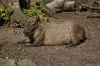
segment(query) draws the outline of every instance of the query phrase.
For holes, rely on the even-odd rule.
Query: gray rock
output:
[[[30,60],[24,59],[26,60],[22,60],[18,62],[18,66],[35,66],[37,65]]]
[[[35,66],[37,65],[30,60],[25,59],[23,60],[19,60],[17,63],[17,60],[11,59],[0,59],[0,66]]]
[[[0,59],[0,66],[16,66],[15,61],[16,60],[10,59]]]

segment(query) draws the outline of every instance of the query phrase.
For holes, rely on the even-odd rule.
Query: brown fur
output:
[[[24,34],[26,34],[26,36],[30,39],[31,44],[32,42],[33,44],[26,45],[29,46],[34,46],[49,45],[61,45],[65,44],[71,46],[76,45],[80,43],[80,40],[85,40],[85,32],[83,28],[84,27],[79,26],[81,25],[76,24],[73,22],[68,22],[58,23],[54,22],[56,23],[51,23],[39,22],[39,18],[35,17],[31,17],[27,20],[26,25],[24,29]]]

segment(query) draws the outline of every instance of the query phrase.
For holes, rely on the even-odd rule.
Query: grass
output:
[[[1,49],[0,54],[4,55],[6,53],[4,52],[6,51],[2,50]]]

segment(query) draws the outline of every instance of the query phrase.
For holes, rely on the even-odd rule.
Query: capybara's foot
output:
[[[28,44],[25,44],[25,47],[41,47],[38,45],[30,44],[26,43]]]

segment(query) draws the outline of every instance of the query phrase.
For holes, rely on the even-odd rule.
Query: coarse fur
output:
[[[39,21],[39,17],[31,17],[27,20],[26,25],[24,29],[24,33],[29,39],[32,44],[26,45],[29,46],[35,46],[50,45],[61,45],[65,44],[71,46],[77,45],[81,43],[80,42],[81,40],[85,40],[85,30],[79,25],[73,22],[69,22],[57,23],[58,22],[53,23],[41,22]]]

